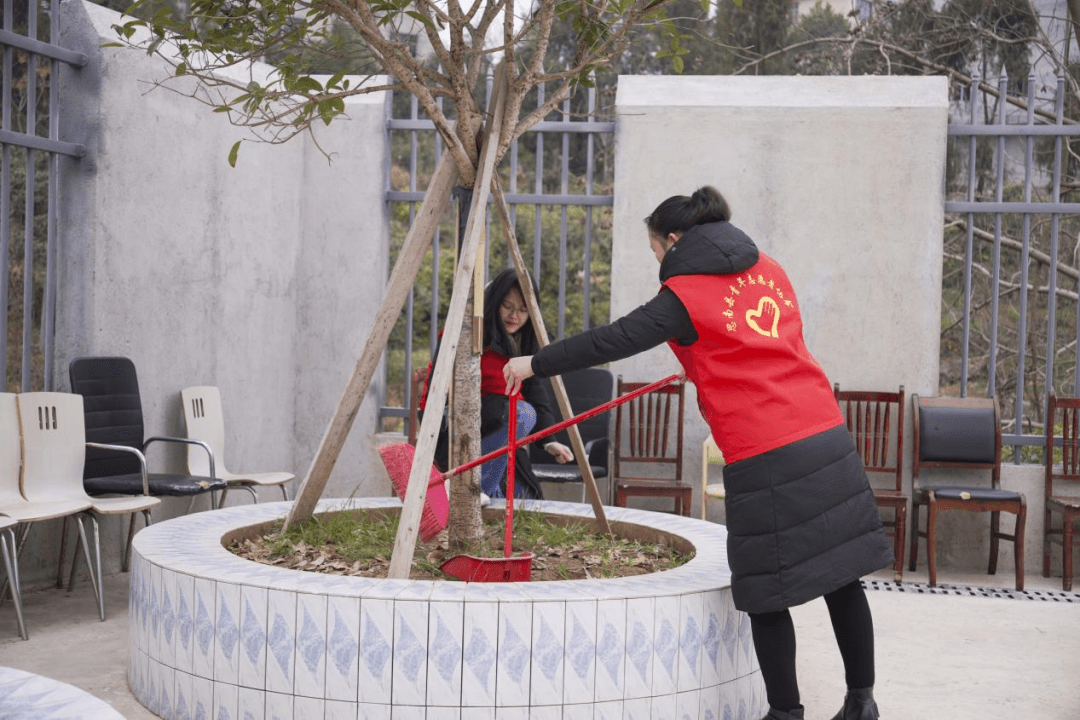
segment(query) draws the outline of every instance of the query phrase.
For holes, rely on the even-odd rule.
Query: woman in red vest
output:
[[[646,220],[650,244],[660,264],[661,289],[653,299],[615,322],[551,344],[530,357],[511,358],[504,369],[508,392],[532,376],[545,377],[621,359],[667,342],[697,389],[699,407],[726,459],[725,478],[729,561],[735,608],[748,613],[770,707],[766,720],[791,720],[803,717],[795,670],[795,632],[788,608],[824,596],[845,667],[848,691],[836,720],[876,720],[878,713],[874,697],[874,639],[871,613],[859,577],[893,564],[893,557],[863,466],[845,426],[827,377],[805,346],[797,297],[783,268],[729,222],[731,213],[721,194],[707,185],[689,196],[669,197]]]

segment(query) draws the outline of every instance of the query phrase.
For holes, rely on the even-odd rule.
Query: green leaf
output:
[[[424,24],[430,29],[434,31],[436,30],[436,26],[430,17],[416,11],[406,11],[406,15]]]
[[[235,168],[239,149],[242,140],[235,142],[231,149],[228,156],[228,162],[230,166]]]
[[[673,57],[672,64],[674,69],[677,74],[682,74],[684,70],[684,61],[682,57],[678,55]]]
[[[187,66],[186,62],[181,62],[176,65],[175,71],[175,76],[182,76],[187,74]]]

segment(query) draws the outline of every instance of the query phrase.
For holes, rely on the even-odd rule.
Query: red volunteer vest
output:
[[[837,426],[844,422],[827,378],[804,344],[800,312],[790,281],[779,264],[762,252],[758,263],[744,272],[727,275],[685,275],[671,278],[663,284],[678,296],[689,314],[700,339],[689,346],[668,342],[689,378],[697,387],[699,408],[727,462],[737,462]]]

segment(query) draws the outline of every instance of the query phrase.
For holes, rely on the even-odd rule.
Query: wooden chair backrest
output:
[[[861,391],[841,391],[838,384],[834,384],[834,393],[850,433],[867,472],[889,474],[893,477],[896,492],[902,492],[903,442],[905,392],[902,384],[897,392]]]
[[[1080,495],[1080,397],[1058,397],[1052,392],[1048,399],[1045,427],[1046,440],[1044,460],[1045,472],[1045,496],[1048,498],[1054,495],[1054,481],[1060,481],[1059,490],[1061,484],[1070,484],[1074,495]],[[1061,441],[1062,459],[1060,464],[1055,462],[1054,454],[1059,423],[1061,427]]]
[[[681,482],[682,470],[685,381],[680,381],[640,396],[617,406],[614,445],[614,469],[616,478],[624,477],[621,471],[620,463],[651,463],[672,465],[674,482]],[[649,384],[642,382],[625,382],[620,375],[615,396],[619,397]]]

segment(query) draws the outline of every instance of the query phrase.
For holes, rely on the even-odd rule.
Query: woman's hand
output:
[[[527,379],[531,378],[534,374],[531,365],[532,355],[510,358],[504,366],[503,371],[508,396],[520,392],[522,382]]]
[[[544,445],[544,449],[555,458],[556,462],[561,464],[570,462],[574,459],[573,454],[570,448],[563,444],[558,442],[551,442]]]

